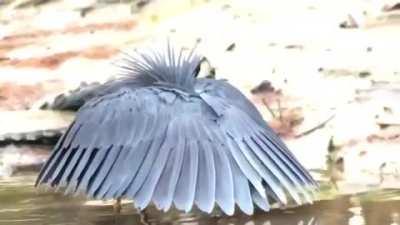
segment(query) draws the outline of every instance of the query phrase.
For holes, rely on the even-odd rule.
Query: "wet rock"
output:
[[[332,127],[331,126],[334,137],[335,148],[340,150],[330,152],[332,176],[341,178],[336,180],[337,187],[340,193],[352,193],[368,191],[378,188],[399,188],[400,180],[399,172],[400,170],[400,153],[397,147],[400,142],[400,121],[397,119],[400,115],[400,108],[398,105],[398,100],[400,96],[400,90],[397,82],[372,82],[370,88],[358,89],[355,96],[356,101],[340,112]]]
[[[361,21],[357,17],[357,19],[352,15],[349,14],[349,16],[348,14],[346,20],[340,23],[339,26],[341,28],[349,28],[347,29],[355,28],[359,28],[361,24],[359,24],[363,22]]]
[[[139,13],[144,7],[150,3],[151,3],[151,0],[139,0],[135,1],[135,2],[131,4],[131,13],[134,14]]]
[[[400,122],[398,118],[400,117],[400,107],[398,104],[398,100],[400,97],[400,83],[396,82],[372,82],[370,87],[362,89],[356,89],[354,98],[358,103],[365,104],[374,109],[371,113],[374,113],[375,123],[383,126],[398,125]]]
[[[379,96],[383,97],[386,95],[392,96],[393,95],[399,95],[400,97],[400,82],[388,82],[382,81],[378,82],[376,81],[372,81],[369,88],[361,89],[357,89],[356,91],[356,95],[357,97],[362,96],[367,97],[365,96],[369,96],[368,99],[372,99]]]
[[[303,112],[303,108],[299,106],[293,104],[291,96],[284,95],[281,90],[276,89],[269,80],[264,80],[258,85],[249,91],[253,94],[252,99],[255,104],[259,106],[258,108],[271,127],[276,132],[283,137],[288,138],[293,138],[297,136],[296,131],[297,126],[301,124],[304,119]]]
[[[294,108],[286,109],[278,108],[277,116],[275,113],[273,116],[272,120],[268,121],[271,128],[277,133],[281,136],[285,138],[292,138],[296,136],[295,132],[295,128],[302,123],[304,119],[301,108]]]
[[[20,9],[29,7],[38,6],[48,3],[52,1],[55,1],[53,0],[24,0],[26,1],[22,1],[15,6],[15,8]]]
[[[270,93],[275,91],[275,89],[272,85],[270,81],[266,80],[264,80],[257,86],[250,90],[252,94],[257,94]]]
[[[0,61],[0,65],[7,66],[12,66],[16,68],[43,68],[52,70],[56,69],[60,66],[65,62],[73,58],[80,57],[90,59],[99,59],[110,58],[119,52],[119,50],[115,48],[112,48],[104,46],[97,46],[88,48],[78,51],[71,51],[59,52],[52,54],[44,56],[25,58],[21,59],[17,58],[8,58],[4,60]]]
[[[357,76],[361,78],[367,77],[371,75],[369,71],[365,70],[352,69],[346,68],[319,68],[318,71],[326,76]]]
[[[236,44],[234,43],[230,44],[226,49],[226,51],[232,51],[236,48]]]
[[[33,145],[8,145],[4,147],[0,147],[0,177],[8,177],[18,172],[27,171],[38,171],[48,157],[50,152],[51,146]]]
[[[17,143],[48,143],[53,144],[62,133],[69,125],[72,121],[74,117],[74,113],[70,112],[63,112],[39,110],[28,110],[26,111],[4,111],[0,112],[0,144]]]
[[[285,46],[286,49],[294,49],[303,50],[304,46],[302,45],[293,44]]]
[[[0,144],[17,143],[24,143],[29,144],[27,143],[44,144],[51,144],[49,145],[55,144],[58,139],[62,134],[65,130],[65,128],[59,128],[61,129],[56,129],[42,130],[26,132],[14,133],[5,133],[0,136]]]
[[[371,73],[368,71],[362,71],[359,73],[359,77],[361,78],[365,78],[371,76]]]
[[[396,2],[398,3],[385,4],[382,10],[388,12],[398,10],[400,10],[400,2]]]
[[[56,80],[54,81],[50,81],[33,84],[20,84],[16,82],[5,82],[0,84],[0,110],[19,110],[28,109],[37,101],[48,93],[56,90],[62,88],[62,82]]]

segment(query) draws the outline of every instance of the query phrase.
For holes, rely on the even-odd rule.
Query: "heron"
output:
[[[187,213],[195,208],[210,214],[216,207],[228,215],[233,215],[237,209],[251,216],[257,208],[268,212],[273,207],[285,207],[292,205],[310,204],[315,202],[318,185],[307,170],[303,167],[281,139],[269,126],[255,106],[248,98],[226,80],[211,79],[198,77],[202,58],[196,51],[173,47],[169,44],[163,49],[148,49],[125,54],[119,65],[119,78],[103,84],[94,97],[87,101],[78,111],[74,120],[58,141],[38,176],[35,186],[45,185],[62,190],[67,194],[82,194],[95,199],[131,199],[137,209],[142,210],[152,204],[160,210],[167,211],[173,207]]]

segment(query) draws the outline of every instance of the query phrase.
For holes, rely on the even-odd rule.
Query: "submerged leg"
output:
[[[121,205],[121,198],[117,198],[113,205],[113,209],[115,214],[120,214],[122,206]]]
[[[139,216],[140,216],[140,220],[141,224],[145,225],[149,225],[150,224],[148,220],[148,217],[146,213],[146,209],[142,209],[144,210],[138,210]]]

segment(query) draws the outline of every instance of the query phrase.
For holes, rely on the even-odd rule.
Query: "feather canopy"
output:
[[[150,53],[138,53],[135,57],[128,54],[121,66],[123,78],[106,84],[101,94],[87,102],[78,112],[75,120],[57,143],[51,156],[42,169],[37,181],[37,185],[44,184],[64,189],[68,193],[84,193],[91,197],[100,199],[123,198],[133,199],[135,205],[140,209],[145,209],[152,201],[159,209],[167,210],[174,206],[180,210],[189,211],[195,206],[206,212],[211,212],[216,205],[229,215],[233,214],[237,205],[245,214],[253,214],[255,207],[268,211],[274,204],[281,208],[291,204],[313,203],[317,184],[286,146],[265,122],[255,107],[242,93],[225,81],[206,79],[196,77],[201,58],[192,52],[176,51],[168,45],[166,51],[150,51]]]

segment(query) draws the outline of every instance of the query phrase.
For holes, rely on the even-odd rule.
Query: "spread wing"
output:
[[[253,214],[254,204],[267,212],[273,203],[284,206],[291,202],[297,203],[312,202],[315,183],[280,140],[266,125],[248,100],[231,94],[238,90],[230,90],[231,87],[222,87],[217,80],[215,86],[221,86],[220,93],[214,91],[202,92],[190,95],[177,89],[150,87],[135,89],[122,89],[92,100],[80,109],[75,120],[57,144],[50,158],[42,169],[36,184],[45,184],[64,189],[68,193],[85,193],[91,197],[102,199],[122,197],[133,199],[136,206],[142,210],[152,201],[159,209],[168,210],[173,204],[178,209],[189,211],[195,205],[204,212],[211,212],[216,204],[228,215],[234,214],[235,204],[247,214]]]
[[[267,134],[271,140],[278,147],[288,155],[288,159],[298,168],[299,172],[303,177],[307,177],[307,179],[314,187],[318,186],[317,182],[315,181],[304,167],[299,164],[295,157],[287,147],[282,141],[278,135],[271,129],[265,121],[262,116],[254,105],[237,89],[224,80],[199,79],[197,86],[199,90],[206,90],[206,92],[203,92],[203,96],[209,96],[221,98],[225,102],[227,102],[232,105],[236,107],[245,113],[254,120],[257,124],[265,129]],[[215,106],[216,109],[219,106]]]
[[[279,137],[266,123],[259,112],[253,104],[237,89],[224,80],[199,79],[196,88],[199,92],[201,97],[225,123],[225,126],[231,126],[231,130],[236,129],[235,134],[228,134],[228,140],[233,138],[238,145],[241,153],[247,161],[235,160],[240,165],[244,165],[248,162],[250,168],[256,171],[261,178],[263,186],[267,193],[267,200],[261,196],[253,196],[254,203],[263,209],[269,208],[263,204],[264,202],[277,203],[281,206],[285,206],[288,201],[293,201],[298,205],[312,202],[315,198],[315,192],[318,187],[318,185],[308,172],[298,161]],[[245,174],[251,186],[255,183],[249,175]],[[237,199],[236,201],[242,210],[246,211],[245,207]],[[246,169],[241,167],[243,173]]]

